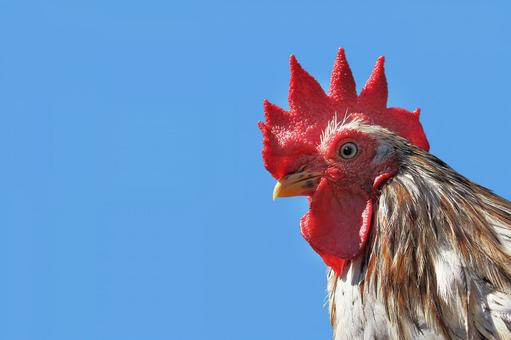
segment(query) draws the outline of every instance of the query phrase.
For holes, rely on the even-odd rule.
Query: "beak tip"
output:
[[[280,197],[279,195],[281,191],[282,186],[281,182],[277,182],[277,183],[274,188],[272,196],[273,201],[276,201],[277,198]]]

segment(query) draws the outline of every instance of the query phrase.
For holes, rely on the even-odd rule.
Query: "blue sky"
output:
[[[325,266],[299,235],[298,220],[308,207],[304,198],[270,200],[274,181],[261,165],[261,136],[257,126],[264,97],[287,108],[288,59],[291,52],[326,88],[337,48],[344,47],[360,91],[378,55],[385,55],[391,107],[422,108],[422,121],[434,153],[463,174],[509,199],[511,195],[509,145],[510,116],[511,6],[504,1],[490,3],[463,1],[418,3],[382,1],[275,2],[137,1],[0,1],[0,210],[0,339],[330,339],[330,331],[325,303]]]

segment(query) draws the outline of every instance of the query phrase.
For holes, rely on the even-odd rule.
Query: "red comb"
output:
[[[315,157],[316,148],[320,141],[321,134],[334,114],[356,113],[356,116],[370,124],[380,125],[393,131],[424,150],[429,150],[429,145],[419,120],[419,108],[412,112],[399,108],[386,108],[388,94],[387,85],[384,69],[384,57],[379,57],[373,70],[361,93],[357,97],[355,82],[350,68],[345,57],[344,49],[340,48],[338,52],[331,76],[330,87],[327,95],[316,80],[303,69],[292,54],[290,61],[291,74],[288,99],[290,110],[286,111],[266,100],[264,102],[264,111],[267,123],[259,122],[259,126],[263,133],[263,157],[266,169],[278,180],[287,173],[294,171],[309,159]]]

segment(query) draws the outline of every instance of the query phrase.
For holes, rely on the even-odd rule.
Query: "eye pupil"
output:
[[[343,149],[343,155],[347,156],[351,155],[354,151],[352,147],[350,146],[344,146]]]
[[[356,156],[356,155],[358,151],[357,145],[351,142],[348,142],[341,146],[340,151],[340,156],[345,159],[350,159]]]

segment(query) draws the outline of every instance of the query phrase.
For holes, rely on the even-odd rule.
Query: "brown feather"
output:
[[[401,339],[410,338],[412,332],[421,332],[419,318],[423,317],[428,325],[445,338],[472,337],[503,338],[496,326],[488,326],[488,318],[494,318],[500,315],[489,307],[489,303],[484,301],[491,294],[504,294],[511,300],[511,238],[511,203],[487,189],[472,182],[459,174],[442,161],[381,127],[360,125],[360,131],[377,135],[381,143],[388,143],[396,153],[400,164],[400,172],[382,187],[377,206],[374,212],[374,223],[371,237],[364,255],[367,266],[361,287],[366,293],[371,290],[383,303],[388,320],[396,330],[396,336]],[[443,274],[437,267],[439,262],[449,260],[442,258],[446,252],[453,253],[461,271],[459,279],[452,288],[453,301],[446,300],[443,291],[445,287],[439,284]],[[332,325],[335,325],[335,286],[330,294]],[[500,318],[505,325],[511,324],[511,315],[503,313]],[[453,321],[461,318],[463,328],[461,336]]]

